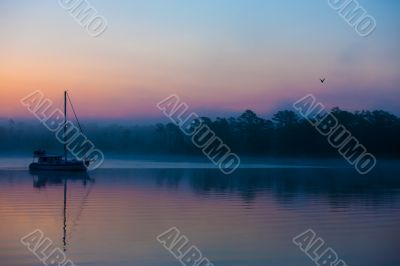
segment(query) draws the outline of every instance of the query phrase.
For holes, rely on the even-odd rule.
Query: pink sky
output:
[[[100,2],[95,6],[108,18],[109,27],[103,35],[97,38],[90,37],[71,16],[56,3],[48,2],[21,5],[18,1],[5,1],[0,6],[2,40],[0,44],[0,117],[32,117],[18,101],[37,88],[61,107],[63,90],[68,89],[80,116],[95,118],[128,118],[163,117],[155,104],[171,94],[178,94],[194,111],[215,114],[237,113],[249,108],[261,114],[269,114],[281,108],[289,108],[293,102],[311,92],[328,107],[339,106],[345,109],[385,109],[400,115],[400,94],[398,86],[400,81],[399,35],[392,23],[398,21],[389,7],[374,10],[382,28],[367,38],[357,36],[340,17],[322,3],[308,8],[299,6],[297,12],[285,9],[283,4],[256,1],[252,7],[241,1],[224,7],[215,4],[215,9],[201,4],[181,10],[173,4],[166,6],[159,1],[138,4],[123,3],[112,5]],[[327,77],[326,85],[319,82],[319,77]],[[173,18],[168,17],[162,10],[173,13]],[[316,10],[320,16],[310,17]],[[283,13],[278,18],[274,12]]]

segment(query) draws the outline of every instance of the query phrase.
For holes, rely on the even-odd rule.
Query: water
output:
[[[216,169],[190,167],[186,164],[176,170],[171,167],[151,169],[120,167],[110,167],[90,172],[88,176],[51,174],[43,175],[32,174],[13,165],[0,169],[0,266],[42,265],[43,264],[20,243],[19,238],[39,228],[59,247],[66,250],[66,255],[77,265],[118,265],[164,266],[181,265],[156,239],[157,235],[174,226],[189,238],[190,245],[195,245],[216,266],[291,266],[311,266],[315,264],[292,243],[292,238],[310,228],[325,240],[327,246],[332,247],[349,266],[400,266],[400,180],[398,176],[398,162],[383,163],[368,176],[360,176],[350,167],[317,167],[310,163],[311,167],[279,166],[240,169],[232,176],[225,176]],[[64,217],[64,188],[67,193]]]

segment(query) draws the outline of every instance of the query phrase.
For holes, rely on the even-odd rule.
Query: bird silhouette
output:
[[[324,83],[326,79],[324,78],[322,79],[320,78],[321,83]]]

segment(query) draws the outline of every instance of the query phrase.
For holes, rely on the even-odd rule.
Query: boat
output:
[[[33,158],[33,162],[29,166],[30,171],[87,171],[87,167],[89,167],[90,161],[88,160],[84,160],[68,159],[68,153],[65,139],[67,134],[64,134],[64,155],[48,155],[45,150],[42,149],[34,151]],[[64,132],[66,132],[67,122],[67,98],[68,96],[67,91],[64,91],[64,121],[63,125],[64,129]],[[77,118],[71,102],[70,103],[72,108],[74,112],[76,118]],[[79,126],[79,127],[81,131],[81,127]]]

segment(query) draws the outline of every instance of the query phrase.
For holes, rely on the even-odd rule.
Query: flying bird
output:
[[[324,83],[326,79],[324,78],[322,79],[320,78],[321,83]]]

